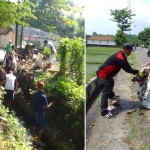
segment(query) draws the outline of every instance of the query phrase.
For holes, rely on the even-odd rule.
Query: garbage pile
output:
[[[145,76],[141,77],[137,75],[134,77],[133,77],[132,81],[135,82],[135,80],[138,84],[136,89],[138,97],[138,98],[141,103],[145,108],[150,109],[150,68],[148,67],[143,67],[141,71],[142,71],[144,75]]]
[[[25,61],[24,59],[18,62],[17,63],[17,72],[20,74],[24,74],[30,71],[31,70],[45,69],[49,70],[50,69],[56,69],[56,66],[53,65],[53,67],[49,65],[49,62],[47,57],[42,55],[40,52],[39,52],[36,57],[37,58],[32,60],[30,59],[29,59]]]

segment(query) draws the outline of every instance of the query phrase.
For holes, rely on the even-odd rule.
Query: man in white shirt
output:
[[[49,63],[54,64],[55,61],[56,63],[56,57],[55,56],[57,52],[57,51],[53,43],[51,42],[47,43],[49,42],[46,40],[44,42],[44,47],[49,47],[50,49],[49,62]]]
[[[6,77],[5,90],[6,94],[4,94],[4,104],[10,108],[12,103],[12,100],[14,100],[14,88],[17,92],[18,88],[18,82],[16,78],[13,74],[13,72],[11,69],[7,75],[6,73]]]

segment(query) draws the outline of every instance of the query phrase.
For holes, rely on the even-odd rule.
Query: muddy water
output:
[[[42,147],[38,145],[36,145],[36,144],[33,140],[32,136],[32,132],[31,119],[28,117],[26,115],[19,107],[17,103],[15,103],[15,100],[12,106],[13,116],[18,118],[21,126],[25,128],[26,128],[26,132],[27,138],[31,143],[32,146],[38,150],[47,150],[52,149],[46,145],[43,147]],[[42,137],[42,142],[45,143],[44,140],[45,137]]]

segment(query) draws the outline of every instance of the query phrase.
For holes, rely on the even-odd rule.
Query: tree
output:
[[[117,22],[118,29],[119,27],[123,32],[126,31],[130,31],[131,29],[130,30],[131,22],[128,22],[129,19],[131,19],[133,18],[131,17],[136,15],[131,13],[133,12],[131,10],[127,10],[127,8],[123,8],[125,9],[117,10],[112,10],[110,9],[111,12],[110,15],[113,16],[113,19],[109,19],[115,22]]]
[[[98,35],[95,31],[91,34],[94,36]]]
[[[142,45],[143,43],[146,48],[149,44],[150,40],[150,28],[144,28],[144,31],[141,31],[138,35],[138,39],[142,41]]]
[[[48,32],[52,32],[56,34],[59,34],[60,37],[71,37],[71,39],[74,35],[73,34],[75,30],[75,29],[78,25],[77,20],[75,17],[75,14],[83,11],[83,8],[75,5],[72,0],[34,0],[30,0],[34,3],[35,7],[32,8],[32,10],[33,14],[37,17],[37,21],[30,20],[27,22],[31,25],[30,26],[44,30]]]
[[[90,37],[91,35],[86,34],[86,39]]]
[[[116,36],[114,38],[115,41],[117,46],[121,46],[125,43],[127,42],[127,38],[125,33],[123,31],[119,30],[118,29]]]
[[[75,29],[74,34],[77,38],[78,37],[84,38],[84,25],[85,27],[84,23],[84,19],[85,18],[81,17],[77,19],[77,23],[78,23],[77,27]]]
[[[20,1],[17,3],[7,2],[3,0],[4,1],[0,1],[0,28],[5,28],[10,27],[10,26],[15,24],[17,22],[19,24],[28,26],[29,24],[26,23],[26,22],[29,18],[36,19],[36,18],[31,12],[30,6],[34,7],[33,2],[32,4],[29,0],[25,0],[25,2],[20,2]]]

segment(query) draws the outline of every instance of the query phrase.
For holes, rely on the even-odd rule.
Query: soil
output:
[[[114,93],[115,91],[116,95],[120,95],[120,99],[121,106],[113,110],[117,117],[113,119],[109,119],[103,118],[101,117],[100,112],[99,105],[97,101],[96,102],[91,108],[87,114],[86,127],[86,140],[87,138],[86,146],[86,150],[139,150],[144,147],[144,150],[147,150],[146,143],[150,143],[149,132],[147,132],[144,136],[143,132],[145,129],[149,129],[150,119],[149,114],[148,116],[149,111],[141,106],[140,102],[137,98],[136,89],[136,82],[134,86],[131,80],[133,77],[133,75],[129,74],[122,70],[118,73],[118,74],[115,80]],[[142,65],[150,60],[146,53],[148,49],[142,49],[138,47],[135,52],[137,54],[137,58],[140,64]],[[131,133],[133,125],[138,128],[137,132],[133,132],[137,134],[135,140],[134,139],[132,133]],[[137,115],[138,119],[133,119],[133,114]],[[94,116],[93,115],[98,110],[99,114],[98,116],[94,115]],[[94,117],[92,118],[90,120],[90,115]],[[140,69],[142,68],[138,68],[136,69]],[[89,127],[90,125],[91,129]]]

